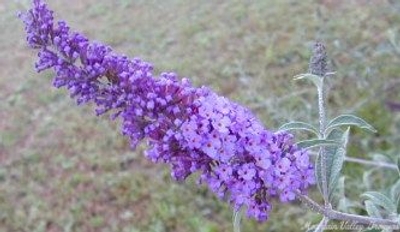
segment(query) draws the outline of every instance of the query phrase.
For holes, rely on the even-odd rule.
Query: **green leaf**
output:
[[[326,173],[328,189],[329,198],[332,198],[333,194],[332,194],[336,187],[336,184],[340,176],[341,168],[342,170],[344,160],[345,160],[347,140],[348,140],[349,130],[344,131],[339,129],[333,129],[327,137],[327,141],[334,141],[336,146],[329,146],[325,148],[326,157],[325,161],[321,160],[321,155],[318,155],[316,160],[315,167],[315,175],[318,187],[321,192],[322,188],[322,162],[325,162],[326,169]]]
[[[314,170],[315,174],[315,177],[317,185],[318,188],[321,194],[323,193],[322,188],[322,175],[321,164],[320,155],[317,155],[315,162],[315,168],[314,166],[315,172]]]
[[[295,144],[301,148],[306,149],[307,147],[307,149],[315,147],[328,146],[333,146],[338,144],[337,142],[333,140],[319,139],[314,139],[310,140],[304,140],[297,143]]]
[[[395,184],[391,186],[390,193],[391,198],[394,203],[395,201],[395,205],[397,205],[397,213],[400,214],[400,178]]]
[[[335,194],[337,200],[336,209],[342,212],[348,212],[349,205],[348,203],[348,199],[346,198],[345,189],[345,176],[341,176],[337,182],[336,191],[332,194],[336,193]]]
[[[383,163],[393,163],[393,160],[391,160],[390,156],[387,154],[376,153],[372,155],[372,157],[373,161]]]
[[[307,123],[301,122],[295,121],[297,122],[290,122],[283,125],[279,128],[279,131],[294,130],[304,130],[312,132],[316,135],[318,136],[319,134],[318,130],[313,126],[312,125]]]
[[[376,169],[371,169],[369,170],[364,172],[363,175],[362,180],[363,178],[363,184],[366,188],[367,189],[371,189],[372,187],[371,188],[372,184],[371,181],[374,179],[370,177],[372,176],[372,175],[375,170]]]
[[[400,178],[393,186],[392,184],[390,191],[391,199],[394,201],[400,198]]]
[[[341,127],[342,126],[356,126],[363,129],[369,130],[375,133],[376,132],[377,132],[372,126],[362,119],[356,116],[352,115],[343,115],[339,116],[330,121],[326,128],[325,133],[332,129]]]
[[[397,159],[397,168],[399,176],[400,176],[400,155]]]
[[[327,148],[327,155],[332,157],[331,158],[332,162],[331,165],[331,170],[330,172],[328,185],[330,194],[333,192],[336,186],[338,180],[340,176],[340,173],[342,169],[346,154],[346,149],[350,130],[349,126],[348,129],[343,133],[341,138],[340,145],[336,149],[332,148]]]
[[[397,215],[398,213],[400,217],[400,196],[399,196],[396,201],[397,209]]]
[[[372,191],[362,194],[361,197],[369,198],[367,199],[371,200],[375,205],[378,205],[382,207],[388,211],[390,213],[394,213],[397,211],[397,207],[394,203],[393,201],[383,194],[378,192]]]
[[[365,208],[368,213],[368,215],[373,217],[376,218],[382,218],[381,212],[380,214],[378,207],[372,202],[373,201],[367,200],[365,202]]]
[[[301,74],[294,77],[294,80],[301,80],[306,79],[312,81],[319,90],[322,86],[322,78],[320,76],[309,73],[305,73],[307,74]]]

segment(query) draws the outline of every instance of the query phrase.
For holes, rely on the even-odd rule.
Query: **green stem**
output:
[[[323,232],[327,225],[328,225],[329,220],[325,215],[314,231],[315,232]]]
[[[326,137],[325,131],[326,127],[326,117],[325,102],[325,98],[324,77],[321,77],[320,87],[319,85],[318,88],[318,98],[319,120],[319,138],[321,139],[325,139]],[[322,193],[325,205],[326,208],[331,207],[329,200],[328,186],[327,179],[327,168],[326,164],[327,160],[327,156],[326,151],[324,147],[321,147],[319,151],[320,160],[321,164],[321,175]]]
[[[234,232],[241,232],[241,224],[242,218],[244,211],[243,213],[243,208],[241,208],[237,211],[234,211],[233,216],[233,228]]]
[[[369,225],[375,225],[392,226],[396,228],[400,226],[397,220],[377,218],[370,217],[336,211],[330,208],[322,207],[317,203],[307,196],[302,194],[300,191],[296,191],[296,195],[301,202],[313,211],[322,215],[331,220],[336,220],[353,222],[358,224]]]

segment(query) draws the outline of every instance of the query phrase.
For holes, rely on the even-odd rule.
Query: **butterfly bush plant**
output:
[[[331,206],[332,193],[335,188],[344,160],[349,131],[348,126],[355,126],[374,131],[370,125],[360,118],[350,115],[342,115],[328,122],[325,115],[325,95],[324,80],[330,76],[327,67],[327,57],[324,46],[318,42],[315,46],[311,60],[309,73],[298,76],[297,79],[309,79],[316,85],[318,92],[319,114],[319,129],[305,122],[293,122],[285,124],[276,132],[266,129],[250,110],[214,92],[210,88],[193,86],[187,78],[182,78],[173,72],[153,73],[153,65],[138,58],[132,58],[116,53],[107,45],[91,41],[81,33],[73,32],[65,21],[55,21],[53,13],[42,0],[33,0],[31,9],[19,15],[25,25],[28,46],[38,51],[38,59],[34,66],[38,73],[49,69],[54,73],[53,85],[58,88],[66,88],[79,105],[91,102],[95,107],[96,115],[110,114],[112,119],[121,119],[121,131],[129,140],[133,149],[142,140],[147,142],[146,158],[156,163],[164,163],[170,166],[172,179],[182,181],[194,173],[199,173],[199,182],[204,184],[221,199],[231,203],[234,213],[234,230],[239,232],[241,212],[246,212],[247,216],[262,222],[267,220],[274,203],[300,200],[310,209],[322,215],[323,219],[314,231],[322,231],[330,220],[344,220],[366,225],[374,224],[382,226],[398,226],[398,213],[393,200],[378,192],[369,192],[364,194],[367,199],[366,206],[369,216],[354,215],[337,211]],[[289,130],[301,130],[315,134],[316,139],[296,142]],[[322,194],[324,203],[320,204],[306,196],[308,188],[316,184]],[[309,150],[314,147],[320,148],[316,159],[311,159]]]

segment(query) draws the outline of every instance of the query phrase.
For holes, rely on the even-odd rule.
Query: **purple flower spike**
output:
[[[115,53],[111,48],[100,43],[91,42],[84,36],[78,33],[71,32],[65,21],[54,23],[53,14],[42,0],[33,0],[33,8],[20,16],[25,24],[28,46],[38,50],[38,60],[35,66],[38,72],[51,68],[55,74],[53,83],[56,88],[64,87],[68,89],[72,98],[76,99],[78,104],[93,102],[96,107],[96,114],[100,115],[110,111],[113,119],[118,118],[122,121],[122,134],[128,137],[133,148],[141,141],[145,139],[149,147],[145,154],[147,158],[154,162],[168,163],[171,167],[171,176],[177,180],[183,180],[195,172],[200,172],[200,182],[205,183],[218,197],[228,200],[237,210],[244,205],[247,209],[247,215],[261,221],[267,220],[269,212],[272,208],[271,199],[275,197],[285,202],[295,199],[294,191],[305,191],[314,181],[314,171],[307,152],[297,148],[293,141],[293,136],[286,133],[274,133],[264,128],[259,120],[246,108],[218,95],[206,87],[194,88],[187,79],[178,77],[175,73],[166,72],[155,77],[152,65],[137,58],[132,59]]]

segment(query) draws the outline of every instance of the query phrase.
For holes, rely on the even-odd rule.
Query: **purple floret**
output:
[[[186,78],[181,79],[174,73],[166,72],[157,76],[153,74],[152,65],[137,58],[133,59],[117,54],[109,47],[99,43],[89,41],[84,35],[72,32],[64,21],[54,22],[53,13],[42,0],[33,0],[33,8],[20,16],[24,22],[29,46],[38,50],[38,60],[35,66],[38,72],[51,68],[55,74],[53,83],[56,88],[65,87],[78,104],[91,102],[95,103],[97,116],[110,111],[113,118],[120,118],[122,122],[122,134],[128,137],[133,149],[142,139],[148,142],[146,157],[156,163],[168,163],[171,167],[171,176],[177,180],[184,180],[194,172],[200,172],[200,182],[206,183],[217,196],[230,202],[236,211],[243,206],[247,207],[247,215],[261,221],[267,220],[271,205],[271,199],[275,197],[284,202],[294,200],[296,190],[305,191],[314,181],[314,171],[307,152],[298,148],[294,143],[293,136],[287,133],[274,133],[264,128],[259,120],[246,108],[218,95],[206,87],[195,88]]]

